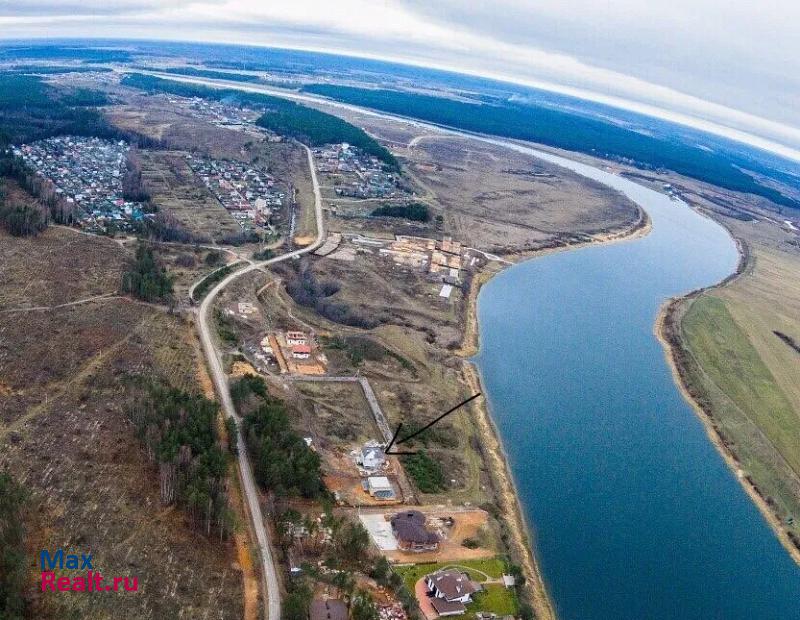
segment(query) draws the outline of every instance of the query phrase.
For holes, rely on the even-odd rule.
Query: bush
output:
[[[175,264],[180,267],[187,268],[193,268],[196,263],[194,255],[186,253],[177,256],[175,260]]]
[[[431,219],[428,207],[422,203],[411,203],[406,205],[396,205],[386,204],[378,207],[372,212],[371,216],[381,217],[404,218],[414,221],[427,222]]]
[[[424,452],[419,452],[405,457],[404,464],[406,471],[413,480],[421,492],[426,493],[436,493],[444,490],[446,482],[443,470],[439,462],[434,460]]]

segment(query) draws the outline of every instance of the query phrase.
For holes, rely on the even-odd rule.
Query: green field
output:
[[[412,592],[417,581],[424,576],[428,574],[444,568],[455,567],[469,574],[471,579],[480,583],[486,581],[486,575],[490,578],[500,578],[506,570],[506,563],[501,557],[487,559],[471,560],[465,560],[457,563],[443,562],[435,562],[395,566],[394,570],[403,577],[407,585]]]
[[[485,586],[483,591],[473,596],[473,602],[467,605],[468,614],[473,614],[479,612],[485,612],[494,613],[499,616],[512,615],[516,615],[518,611],[518,601],[514,589],[507,588],[500,584],[490,584]]]
[[[800,471],[800,422],[789,401],[747,337],[735,322],[722,300],[708,296],[703,296],[693,303],[684,318],[683,329],[692,352],[710,380],[720,388],[746,416],[761,428],[775,447],[796,471]]]
[[[456,563],[443,562],[408,565],[401,565],[394,567],[395,572],[401,575],[410,591],[414,592],[416,582],[427,574],[446,568],[455,568],[467,573],[473,581],[483,584],[484,590],[473,597],[473,602],[467,606],[468,613],[473,614],[477,612],[490,612],[499,615],[515,615],[518,610],[518,600],[514,589],[509,589],[498,583],[484,583],[488,580],[498,580],[503,573],[507,573],[507,562],[501,557],[485,559],[460,561]]]
[[[710,413],[726,442],[738,458],[746,475],[750,476],[766,499],[787,522],[793,517],[796,529],[800,508],[797,491],[792,482],[800,471],[800,419],[786,395],[746,334],[733,317],[725,301],[715,296],[703,295],[696,299],[686,311],[681,324],[682,339],[688,351],[688,384],[693,393],[700,392],[705,410]]]
[[[484,590],[473,597],[473,602],[466,607],[470,615],[479,612],[490,612],[499,615],[515,615],[518,610],[518,601],[514,589],[509,589],[498,583],[484,583],[488,580],[499,579],[503,573],[507,573],[507,562],[502,558],[496,557],[487,559],[473,560],[466,560],[455,563],[443,562],[395,566],[394,571],[401,575],[410,591],[414,592],[416,582],[427,574],[446,568],[455,568],[467,573],[473,581],[483,584]]]

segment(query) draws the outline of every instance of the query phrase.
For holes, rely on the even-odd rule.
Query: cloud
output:
[[[633,0],[539,0],[525,3],[506,0],[459,2],[455,0],[360,0],[269,2],[250,0],[122,0],[118,2],[34,0],[15,2],[0,0],[0,29],[5,37],[44,36],[112,36],[217,41],[326,50],[397,60],[498,77],[566,92],[650,113],[666,114],[683,121],[690,117],[700,124],[712,123],[800,149],[800,42],[795,25],[800,22],[800,4],[789,0],[764,0],[756,6],[724,0],[670,0],[669,4]]]

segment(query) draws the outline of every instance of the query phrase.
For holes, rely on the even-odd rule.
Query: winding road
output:
[[[214,336],[213,320],[209,319],[215,298],[233,281],[246,274],[285,260],[296,258],[313,251],[323,243],[325,236],[321,195],[311,150],[304,146],[307,153],[314,191],[317,232],[316,240],[311,245],[264,261],[251,263],[228,275],[209,291],[197,310],[197,326],[209,371],[226,417],[231,417],[237,422],[238,462],[244,493],[258,545],[262,568],[262,585],[264,593],[265,617],[269,620],[281,620],[281,609],[279,582],[268,531],[265,526],[257,489],[246,445],[242,436],[240,420],[232,401],[228,381]]]

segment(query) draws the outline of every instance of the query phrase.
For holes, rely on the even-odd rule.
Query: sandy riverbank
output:
[[[504,256],[512,265],[527,260],[559,252],[577,249],[591,245],[623,242],[646,236],[651,231],[652,223],[645,211],[639,208],[640,217],[630,228],[611,232],[598,233],[583,241],[546,248],[528,252],[521,252]],[[477,354],[479,347],[479,334],[477,316],[477,298],[483,285],[487,283],[493,276],[501,272],[503,268],[495,270],[482,271],[475,275],[471,284],[468,296],[464,333],[461,348],[455,353],[462,357],[471,357]]]
[[[691,394],[684,378],[687,372],[680,361],[679,348],[685,348],[681,341],[680,328],[681,314],[692,300],[706,291],[721,288],[739,278],[752,267],[752,258],[746,244],[731,233],[736,243],[740,258],[736,271],[723,281],[716,285],[691,292],[684,296],[667,300],[660,308],[654,327],[654,334],[662,346],[675,383],[684,398],[690,405],[702,423],[709,439],[775,533],[794,561],[800,565],[800,551],[790,538],[780,519],[765,500],[755,484],[746,475],[735,452],[720,433],[712,417]],[[721,222],[715,221],[724,226]]]
[[[516,486],[500,436],[484,399],[482,404],[475,405],[477,425],[485,452],[499,509],[506,517],[504,521],[508,532],[512,554],[522,567],[529,587],[531,605],[538,620],[555,620],[557,616],[535,557],[533,536],[518,496]],[[593,235],[589,240],[514,255],[515,262],[594,244],[628,241],[649,234],[652,225],[649,217],[641,208],[639,220],[628,229]],[[467,358],[477,354],[479,347],[479,330],[477,316],[477,300],[481,287],[501,270],[481,271],[473,280],[468,295],[464,336],[458,355]],[[477,367],[465,358],[463,364],[463,374],[471,392],[484,391]]]

